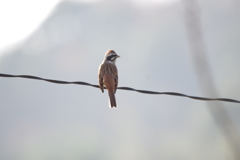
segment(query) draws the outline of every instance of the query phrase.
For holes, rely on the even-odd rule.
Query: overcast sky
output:
[[[61,0],[50,0],[46,1],[38,0],[10,0],[6,1],[0,0],[0,21],[1,25],[0,30],[0,52],[6,49],[10,46],[16,44],[25,38],[27,38],[43,21],[51,12],[54,8]],[[175,2],[178,0],[131,0],[135,3],[141,6],[145,6],[147,2],[148,3],[157,4],[155,3],[162,4],[166,4]],[[68,0],[70,1],[74,1],[91,2],[95,2],[100,0]]]

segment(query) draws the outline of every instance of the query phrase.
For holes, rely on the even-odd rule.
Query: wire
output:
[[[240,101],[232,99],[226,98],[211,98],[199,97],[186,95],[181,93],[171,92],[159,92],[143,90],[139,90],[128,87],[118,87],[118,89],[132,91],[134,91],[145,94],[163,94],[167,95],[178,96],[185,97],[197,100],[210,101],[223,101],[227,102],[240,103]],[[17,75],[1,74],[0,72],[0,77],[6,77],[13,78],[15,77],[31,79],[47,81],[48,82],[60,84],[73,84],[82,85],[91,86],[96,88],[100,88],[99,87],[98,85],[91,84],[86,82],[76,81],[72,82],[57,80],[47,79],[34,76],[28,75]]]

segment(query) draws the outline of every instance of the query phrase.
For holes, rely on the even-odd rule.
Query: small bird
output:
[[[105,55],[103,62],[100,66],[98,71],[99,81],[99,86],[103,94],[104,90],[104,86],[108,91],[110,106],[112,108],[116,108],[117,106],[116,102],[115,95],[117,89],[118,83],[118,73],[117,68],[115,64],[116,61],[120,56],[117,55],[114,50],[108,50]]]

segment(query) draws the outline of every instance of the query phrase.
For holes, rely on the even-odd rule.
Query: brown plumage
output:
[[[104,88],[105,86],[108,91],[109,99],[111,108],[116,108],[117,106],[116,102],[115,95],[117,89],[118,81],[118,73],[116,65],[115,66],[116,59],[120,57],[112,50],[108,50],[104,58],[104,60],[102,64],[100,65],[98,73],[99,79],[99,86],[102,92],[104,92]]]

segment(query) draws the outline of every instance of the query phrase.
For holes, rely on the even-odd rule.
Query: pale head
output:
[[[106,53],[104,60],[106,62],[114,63],[115,65],[115,63],[117,59],[117,58],[121,57],[117,55],[114,50],[108,50]]]

